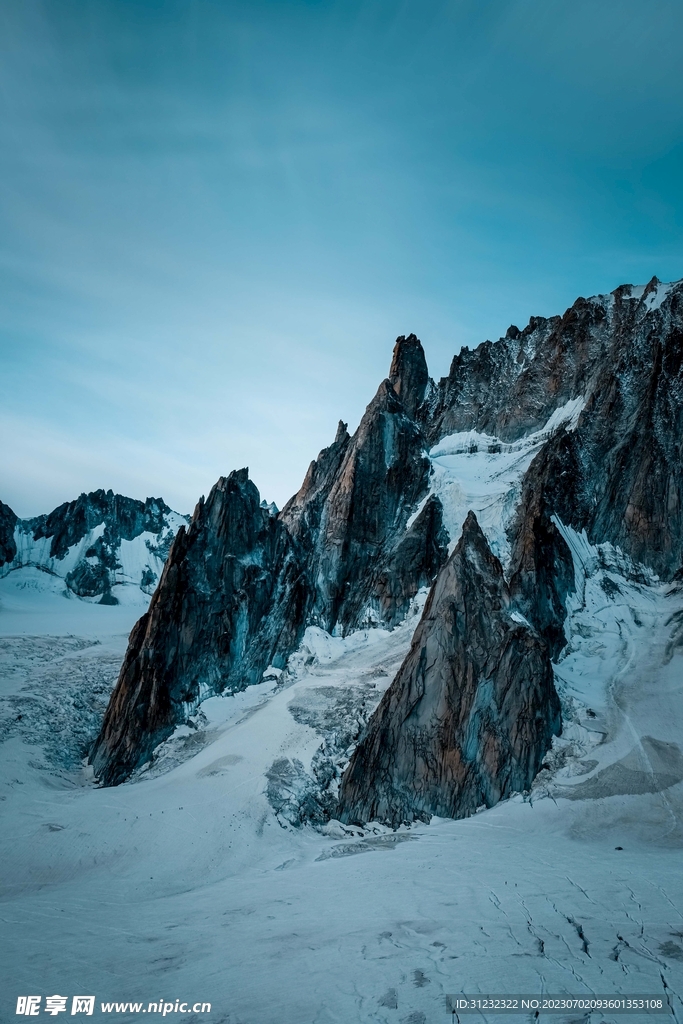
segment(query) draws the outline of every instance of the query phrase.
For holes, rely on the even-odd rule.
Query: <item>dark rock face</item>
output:
[[[322,516],[330,491],[337,477],[351,440],[345,423],[339,421],[336,437],[332,445],[322,451],[310,465],[301,488],[285,505],[279,516],[290,532],[310,553],[313,549],[315,539],[319,530]]]
[[[575,488],[582,505],[574,517],[579,527],[585,526],[590,538],[612,541],[635,560],[647,564],[667,580],[683,565],[683,290],[679,286],[659,309],[634,323],[633,311],[617,309],[617,330],[609,359],[602,368],[576,438],[583,473]],[[634,331],[636,344],[625,345],[622,338]],[[600,472],[595,471],[596,454],[600,461]]]
[[[574,570],[571,552],[552,519],[554,513],[564,518],[569,513],[575,481],[579,480],[572,435],[564,431],[548,442],[534,460],[525,475],[518,510],[509,532],[512,545],[511,559],[508,572],[510,593],[518,608],[548,642],[553,657],[557,656],[565,644],[564,623],[566,616],[566,596],[574,590]]]
[[[409,337],[401,336],[396,341],[389,375],[389,379],[395,391],[409,416],[415,418],[416,413],[424,398],[429,382],[428,368],[424,352],[420,340],[412,333]]]
[[[512,441],[544,426],[553,411],[571,399],[586,393],[597,366],[604,357],[611,329],[607,306],[599,301],[579,299],[563,315],[550,318],[532,317],[522,332],[511,326],[505,337],[494,343],[487,341],[472,350],[464,348],[453,359],[448,377],[442,379],[425,409],[421,410],[419,418],[431,443],[452,432],[471,430],[491,434],[505,441]]]
[[[367,409],[353,438],[349,438],[344,424],[340,424],[336,440],[309,469],[301,490],[285,507],[279,517],[307,552],[308,571],[314,596],[310,612],[311,621],[330,631],[338,625],[344,633],[367,622],[369,613],[376,620],[392,626],[403,617],[409,603],[420,587],[429,584],[445,559],[447,546],[438,499],[430,501],[407,534],[405,528],[411,514],[428,490],[430,464],[424,453],[424,437],[388,379],[384,381]],[[416,361],[416,345],[424,363],[421,345],[416,339],[407,346]],[[400,338],[394,356],[394,365],[399,361]],[[411,379],[411,362],[403,382]],[[414,399],[417,392],[409,389],[407,394]]]
[[[611,317],[612,330],[603,357],[587,387],[587,403],[575,431],[554,436],[534,461],[527,474],[517,522],[519,529],[527,506],[533,505],[546,531],[554,532],[549,520],[553,514],[578,530],[585,529],[591,542],[610,541],[635,560],[648,566],[669,581],[683,564],[683,288],[674,288],[661,306],[648,314],[642,308],[652,290],[637,302],[616,294]],[[520,539],[512,564],[513,591],[522,585],[519,559],[529,558],[520,549]],[[548,550],[540,556],[548,571],[555,557]],[[554,570],[552,574],[557,583],[564,572]]]
[[[117,784],[150,757],[152,750],[195,708],[200,698],[227,689],[238,690],[259,681],[270,662],[281,668],[302,635],[309,598],[299,547],[281,522],[260,506],[260,495],[244,469],[218,481],[206,501],[199,502],[188,530],[180,528],[149,609],[134,628],[121,672],[91,757],[96,772],[105,784]]]
[[[511,328],[504,340],[455,357],[450,374],[417,412],[423,431],[432,441],[451,431],[474,429],[511,439],[544,425],[553,410],[582,395],[587,402],[576,429],[555,434],[535,458],[525,476],[517,512],[509,530],[511,559],[498,608],[511,601],[532,626],[531,632],[550,653],[556,656],[564,645],[565,602],[575,583],[571,554],[554,521],[555,516],[597,542],[610,541],[669,580],[679,571],[683,558],[683,369],[683,289],[680,283],[662,294],[655,278],[639,295],[628,286],[596,301],[579,300],[562,318],[533,319],[523,333]],[[483,668],[476,655],[479,644],[489,658],[497,658],[497,624],[489,613],[491,586],[460,586],[468,574],[462,560],[451,587],[461,598],[464,652],[457,646],[457,615],[443,620],[434,612],[457,562],[455,554],[437,579],[410,654],[379,707],[347,770],[340,795],[343,821],[378,819],[394,824],[432,813],[460,816],[478,803],[493,803],[512,789],[528,787],[559,724],[559,709],[551,678],[536,658],[524,658],[525,667],[539,666],[532,678],[520,678],[517,658],[500,660],[500,671],[487,664],[480,678],[510,685],[509,724],[517,711],[536,713],[548,729],[534,732],[527,716],[522,745],[501,743],[492,722],[468,748],[471,708],[480,706],[471,682]],[[470,682],[469,689],[455,686],[441,667],[443,660]],[[492,750],[492,772],[482,771],[478,760]],[[464,754],[465,750],[477,751],[474,769]],[[469,519],[456,554],[473,528]],[[482,630],[477,628],[484,607],[488,618]]]
[[[6,563],[11,563],[16,556],[17,550],[14,538],[14,531],[18,518],[11,508],[0,501],[0,566]]]
[[[376,595],[376,580],[381,573],[415,575],[414,566],[409,570],[391,558],[402,537],[410,514],[428,490],[429,462],[425,455],[422,435],[387,380],[383,382],[363,417],[356,433],[349,443],[326,497],[312,551],[312,576],[316,593],[313,611],[321,625],[330,630],[339,624],[345,632],[362,624],[366,608]],[[424,553],[425,573],[429,575],[434,556],[431,542]],[[407,579],[395,580],[395,589],[408,593],[411,588]],[[396,619],[397,610],[391,602],[386,606],[390,619]],[[381,604],[377,600],[376,609],[381,616]]]
[[[443,525],[441,503],[436,496],[430,495],[415,521],[406,530],[378,572],[372,578],[368,593],[368,602],[372,608],[378,608],[378,618],[384,625],[394,626],[405,617],[411,601],[421,588],[430,586],[435,576],[448,557],[448,536]]]
[[[512,792],[529,788],[553,736],[560,731],[560,706],[554,687],[548,645],[531,626],[512,617],[513,607],[500,564],[491,552],[473,513],[469,512],[459,544],[435,581],[409,653],[391,686],[385,694],[349,764],[340,789],[340,820],[347,822],[365,822],[377,819],[395,826],[403,822],[432,816],[464,817],[483,804],[491,806]]]
[[[50,555],[59,559],[65,556],[69,548],[81,540],[98,525],[105,523],[106,544],[111,547],[121,540],[131,540],[146,531],[157,534],[165,527],[164,514],[171,511],[161,498],[148,498],[143,502],[100,489],[88,494],[82,494],[74,501],[63,504],[49,514],[29,521],[32,525],[34,539],[51,538]]]
[[[553,412],[569,400],[584,396],[587,405],[567,445],[573,450],[546,454],[547,484],[553,490],[552,475],[569,473],[550,511],[579,530],[585,528],[592,542],[612,541],[635,560],[648,565],[668,580],[683,562],[683,282],[664,288],[654,277],[644,290],[623,285],[610,295],[578,300],[562,317],[533,318],[523,331],[510,330],[498,343],[486,342],[473,351],[464,349],[454,358],[450,372],[417,411],[417,419],[430,445],[451,432],[474,429],[510,441],[542,427]],[[528,471],[538,479],[539,467]]]
[[[388,379],[371,402],[352,439],[341,422],[334,442],[310,466],[301,489],[276,517],[260,506],[258,492],[243,471],[218,482],[205,505],[199,504],[187,534],[180,530],[147,615],[137,625],[91,761],[103,783],[121,782],[188,714],[200,697],[258,682],[269,663],[282,667],[309,623],[345,632],[371,620],[391,625],[401,620],[418,589],[429,585],[447,556],[448,539],[443,528],[439,499],[430,497],[408,530],[407,521],[428,490],[429,466],[420,429],[411,417]]]

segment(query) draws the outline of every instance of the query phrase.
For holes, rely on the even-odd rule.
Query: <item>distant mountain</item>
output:
[[[116,588],[126,584],[138,587],[147,594],[152,593],[161,575],[173,538],[181,525],[186,525],[189,518],[173,511],[159,498],[149,498],[144,502],[102,490],[98,490],[61,505],[49,514],[20,520],[8,506],[0,502],[0,577],[26,566],[33,566],[64,579],[69,590],[79,597],[110,604],[117,603]]]
[[[431,381],[422,347],[415,335],[398,338],[390,370],[352,437],[341,422],[334,442],[311,464],[302,487],[280,512],[261,507],[259,493],[244,469],[221,480],[198,506],[188,529],[181,526],[148,612],[137,624],[92,757],[96,773],[106,785],[123,781],[210,693],[240,689],[261,679],[267,667],[283,668],[309,624],[343,635],[366,625],[396,626],[421,588],[434,587],[405,662],[370,721],[341,782],[336,814],[350,823],[376,816],[390,824],[436,814],[464,815],[530,784],[560,723],[550,664],[565,645],[566,598],[575,590],[574,562],[566,538],[570,527],[596,544],[612,543],[627,572],[653,572],[671,581],[683,564],[683,282],[665,285],[654,278],[645,287],[622,286],[610,294],[578,299],[561,317],[533,317],[523,331],[512,325],[504,338],[455,355],[447,378]]]

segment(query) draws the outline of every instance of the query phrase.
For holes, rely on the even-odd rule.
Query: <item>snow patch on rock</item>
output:
[[[469,511],[473,510],[493,552],[505,566],[509,560],[510,552],[506,532],[519,499],[521,480],[534,457],[553,434],[562,429],[574,430],[585,405],[585,398],[581,396],[567,402],[552,414],[542,429],[512,443],[507,443],[494,436],[471,431],[459,432],[445,437],[428,452],[432,467],[429,492],[407,522],[408,528],[414,522],[432,493],[441,501],[445,527],[450,537],[449,551],[453,551],[461,533],[462,525]]]

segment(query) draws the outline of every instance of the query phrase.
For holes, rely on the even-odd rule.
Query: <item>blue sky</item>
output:
[[[423,339],[433,377],[442,376],[458,348],[502,335],[509,324],[563,311],[578,296],[610,290],[620,283],[683,277],[683,59],[683,7],[678,0],[521,0],[238,2],[211,0],[6,0],[0,7],[0,381],[0,497],[22,515],[35,515],[96,486],[136,496],[159,495],[183,512],[221,475],[246,464],[263,495],[281,504],[299,485],[311,458],[333,438],[339,417],[353,428],[388,368],[395,336],[413,331]]]

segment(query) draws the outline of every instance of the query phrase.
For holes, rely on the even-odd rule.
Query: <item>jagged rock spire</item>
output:
[[[492,553],[473,512],[469,512],[459,544],[435,581],[407,658],[381,702],[353,756],[341,783],[339,819],[350,823],[378,820],[394,826],[435,814],[454,818],[470,815],[482,804],[491,806],[514,791],[528,789],[554,734],[560,732],[560,705],[554,686],[548,646],[538,633],[514,611],[499,561]]]
[[[239,689],[259,681],[269,663],[282,667],[288,654],[296,647],[304,628],[307,594],[298,548],[283,524],[260,505],[260,494],[244,468],[218,480],[206,500],[200,500],[188,529],[181,528],[175,538],[161,579],[148,611],[133,628],[126,656],[99,735],[91,753],[91,762],[103,784],[117,784],[148,759],[156,745],[168,736],[206,694]]]
[[[408,336],[399,336],[396,341],[389,376],[389,380],[409,415],[414,418],[416,412],[424,398],[429,379],[428,369],[425,356],[421,342],[413,333]]]

